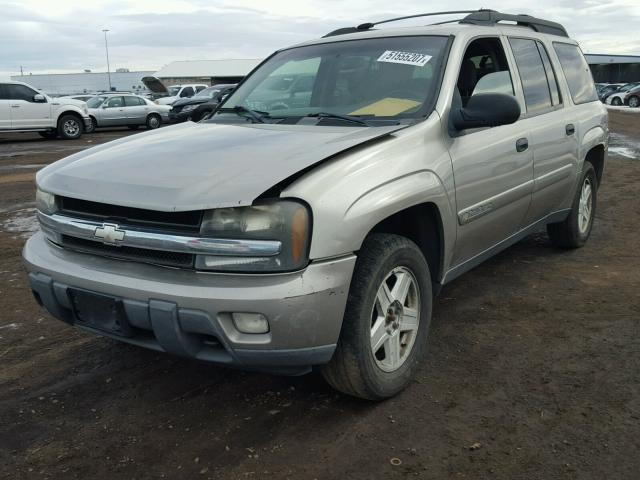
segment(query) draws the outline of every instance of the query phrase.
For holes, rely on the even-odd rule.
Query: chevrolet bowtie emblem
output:
[[[101,239],[103,243],[107,244],[116,245],[124,239],[126,233],[124,230],[120,230],[118,224],[112,224],[105,223],[101,227],[97,227],[95,231],[94,236]]]

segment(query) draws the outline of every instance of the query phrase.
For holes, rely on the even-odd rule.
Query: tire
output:
[[[151,130],[156,129],[160,127],[162,123],[162,120],[160,116],[156,114],[150,114],[147,118],[146,123],[146,127]]]
[[[560,248],[565,248],[570,249],[582,247],[589,238],[594,222],[597,203],[597,191],[598,187],[596,173],[593,165],[589,162],[585,160],[579,186],[575,195],[571,211],[568,217],[562,222],[547,225],[547,231],[552,244]]]
[[[128,129],[133,130],[137,130],[139,129],[139,125],[130,125],[129,124]]]
[[[631,96],[628,101],[628,106],[632,108],[638,108],[640,105],[640,97],[636,96]]]
[[[320,368],[320,372],[332,387],[346,394],[370,400],[381,400],[394,396],[409,385],[424,355],[431,316],[432,300],[431,278],[426,260],[417,246],[407,238],[391,234],[372,234],[365,240],[359,253],[352,279],[340,337],[334,354],[330,362]],[[401,285],[408,285],[406,296],[398,295],[404,301],[390,303],[388,310],[377,298],[394,298]],[[372,346],[372,331],[374,327],[379,333],[377,347]],[[386,295],[382,295],[384,282],[387,286]],[[414,315],[408,316],[410,306]]]
[[[91,122],[89,126],[87,127],[85,127],[85,133],[91,133],[95,132],[97,126],[97,122],[95,118],[94,117],[90,117]]]
[[[622,104],[622,100],[618,97],[614,97],[612,100],[611,104],[615,106],[621,106]]]
[[[55,139],[57,136],[57,132],[56,130],[53,130],[49,131],[37,132],[42,137],[46,139]]]
[[[83,122],[79,118],[74,115],[68,114],[69,115],[64,115],[59,119],[57,131],[60,138],[67,140],[72,140],[80,138],[82,134],[83,128]]]

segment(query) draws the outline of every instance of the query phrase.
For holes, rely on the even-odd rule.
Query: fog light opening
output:
[[[269,324],[267,318],[262,314],[258,313],[232,312],[232,318],[235,328],[242,333],[251,334],[263,334],[269,332]]]

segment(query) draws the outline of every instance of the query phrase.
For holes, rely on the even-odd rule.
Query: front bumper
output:
[[[83,117],[83,121],[85,130],[90,129],[92,126],[92,121],[90,117]]]
[[[168,114],[168,119],[169,123],[179,123],[187,121],[190,116],[195,112],[195,110],[191,110],[186,112],[181,111],[177,113],[172,111],[171,110]]]
[[[25,245],[23,255],[32,289],[38,300],[53,316],[70,324],[76,324],[68,290],[72,288],[106,295],[122,301],[126,317],[136,334],[129,337],[119,337],[78,324],[82,328],[140,346],[215,363],[283,373],[305,373],[311,366],[327,363],[332,356],[339,335],[355,260],[353,255],[329,261],[312,263],[303,271],[288,274],[256,275],[214,274],[127,262],[64,250],[50,243],[42,233],[37,233]],[[243,334],[236,329],[231,318],[231,312],[261,313],[269,319],[270,331],[265,334]]]

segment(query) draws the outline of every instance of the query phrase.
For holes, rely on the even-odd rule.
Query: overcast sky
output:
[[[174,0],[97,1],[93,0],[0,0],[1,23],[0,34],[0,78],[19,74],[21,64],[25,73],[74,72],[90,69],[94,71],[106,71],[103,28],[111,29],[108,35],[111,68],[155,70],[173,60],[241,58],[261,58],[278,48],[319,36],[335,28],[392,17],[454,8],[459,9],[491,8],[512,13],[526,13],[562,23],[587,53],[607,53],[640,54],[640,0],[538,0],[534,1],[496,0],[492,2],[465,0],[454,2],[447,0],[403,0],[392,2],[385,0]]]

